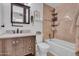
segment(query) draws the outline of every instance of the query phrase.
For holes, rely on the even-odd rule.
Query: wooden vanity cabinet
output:
[[[5,49],[4,47],[5,51],[4,50],[5,53],[3,54],[7,56],[11,56],[15,55],[16,51],[15,53],[15,40],[17,39],[10,38],[12,39],[8,38],[10,39],[5,39],[5,44],[4,42],[5,46],[4,44]]]
[[[20,37],[12,38],[0,39],[1,40],[3,41],[0,41],[0,43],[1,46],[0,46],[0,50],[1,49],[3,50],[0,51],[1,54],[0,55],[11,56],[27,56],[29,54],[35,55],[35,36],[29,36],[25,37]],[[2,45],[1,44],[3,43],[3,45]],[[2,46],[3,47],[1,48],[1,47]]]
[[[26,38],[23,38],[24,42],[24,55],[27,55],[28,53],[32,53],[32,55],[35,55],[35,45],[34,47],[35,43],[35,38],[33,37],[29,37],[31,38],[27,37],[27,41]],[[27,43],[26,44],[26,42],[27,42]]]
[[[19,38],[18,39],[16,38],[10,38],[12,39],[8,39],[6,40],[5,38],[5,55],[10,55],[8,56],[12,55],[11,56],[17,55],[15,56],[20,56],[24,55],[23,46],[23,40]]]
[[[25,49],[24,45],[23,41],[24,42],[22,38],[18,38],[17,40],[16,38],[15,50],[16,53],[14,54],[17,56],[23,56],[24,54],[24,49]],[[27,39],[26,38],[26,40],[27,40]],[[27,43],[27,42],[26,41],[26,43]]]
[[[0,56],[2,56],[2,40],[0,40]]]

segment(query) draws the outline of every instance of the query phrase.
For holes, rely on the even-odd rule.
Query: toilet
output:
[[[36,35],[36,37],[37,49],[40,57],[41,56],[47,56],[48,48],[49,50],[49,45],[44,42],[42,42],[43,40],[41,35]]]

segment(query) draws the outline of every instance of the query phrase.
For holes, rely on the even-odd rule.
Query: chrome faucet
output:
[[[22,29],[21,31],[18,27],[16,33],[22,33]]]
[[[19,33],[19,29],[18,27],[16,32]]]

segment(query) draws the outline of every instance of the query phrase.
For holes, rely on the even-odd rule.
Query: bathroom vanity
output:
[[[3,56],[26,56],[30,55],[31,56],[35,55],[35,42],[36,36],[33,34],[6,34],[4,35],[0,35],[0,55]]]

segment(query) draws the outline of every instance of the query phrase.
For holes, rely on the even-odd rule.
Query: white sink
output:
[[[22,32],[24,33],[14,33],[11,31],[6,32],[5,30],[5,32],[0,34],[0,38],[5,38],[18,37],[27,36],[31,36],[37,34],[33,31],[25,32],[26,33]]]

